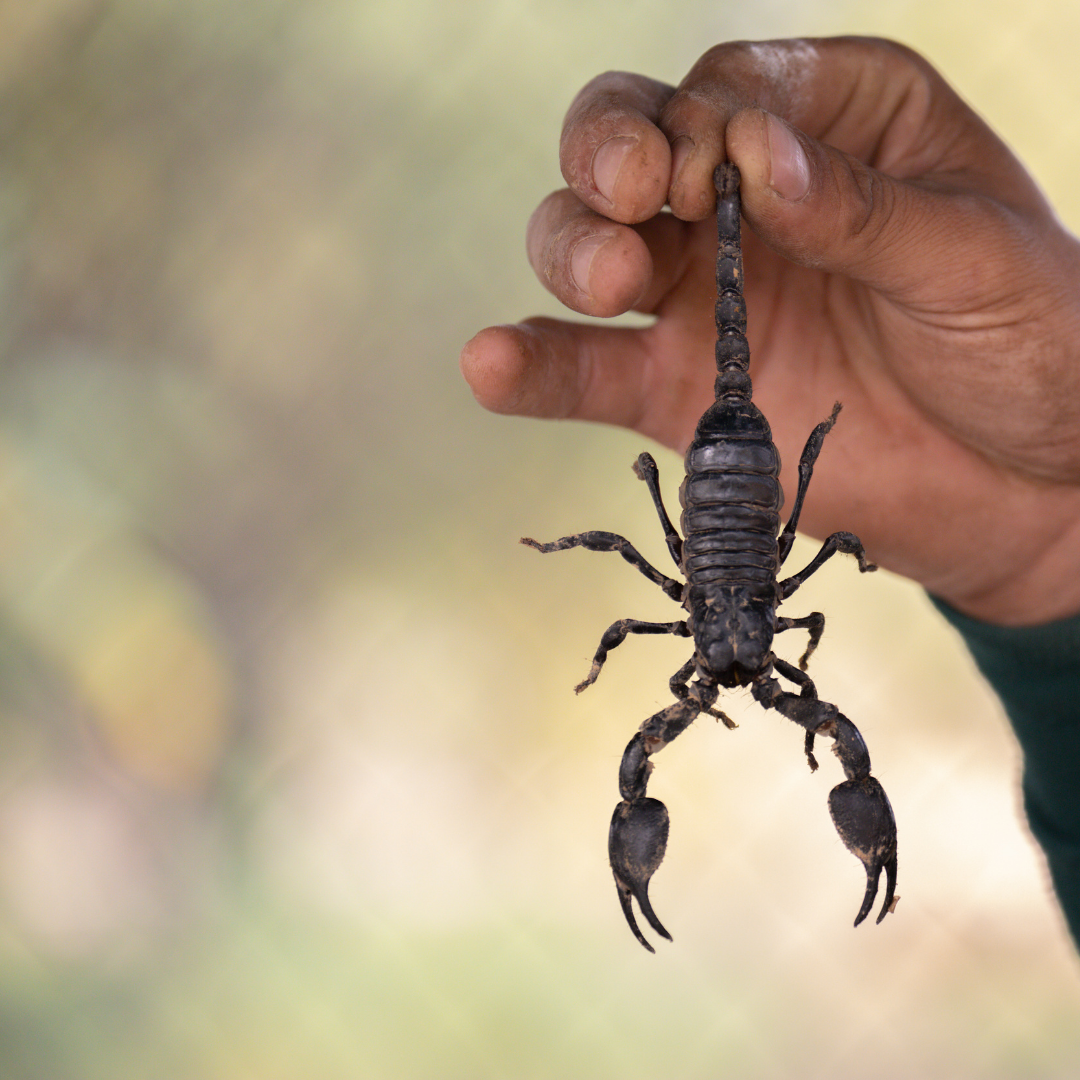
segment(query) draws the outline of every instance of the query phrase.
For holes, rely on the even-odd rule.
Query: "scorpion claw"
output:
[[[835,827],[845,845],[864,865],[867,875],[866,893],[853,925],[858,926],[869,914],[876,898],[882,869],[886,874],[886,895],[876,922],[880,923],[886,914],[895,907],[895,891],[897,868],[897,837],[895,821],[890,803],[880,783],[870,775],[861,779],[845,781],[833,789],[829,796],[829,808]]]
[[[657,918],[648,897],[648,883],[664,858],[669,828],[669,819],[666,807],[659,800],[645,797],[619,802],[614,813],[609,833],[609,856],[623,913],[630,928],[639,942],[650,952],[655,952],[638,927],[630,900],[636,899],[642,915],[656,932],[670,941],[672,937]]]

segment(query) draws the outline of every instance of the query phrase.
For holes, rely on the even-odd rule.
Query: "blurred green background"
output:
[[[647,496],[628,470],[643,442],[619,430],[496,418],[477,408],[456,370],[459,346],[481,326],[557,310],[524,264],[523,223],[540,198],[560,183],[555,149],[562,112],[585,80],[613,66],[676,82],[706,47],[722,39],[859,32],[892,35],[923,51],[1014,146],[1071,224],[1080,223],[1080,7],[1070,2],[770,0],[740,6],[699,0],[474,0],[1,0],[0,18],[0,1075],[6,1080],[485,1080],[489,1078],[1051,1078],[1080,1076],[1080,970],[1018,812],[1017,755],[1000,709],[918,589],[885,574],[865,579],[836,559],[799,596],[830,618],[814,678],[862,728],[899,817],[902,901],[894,918],[852,931],[864,873],[836,839],[824,803],[836,763],[810,776],[794,728],[736,696],[723,705],[742,722],[733,734],[702,718],[664,757],[650,789],[672,809],[672,843],[651,895],[676,941],[650,957],[632,940],[619,911],[604,848],[620,753],[638,723],[665,702],[685,641],[629,641],[588,695],[573,696],[602,630],[616,617],[674,618],[668,600],[620,561],[578,554],[542,561],[516,541],[596,527],[625,533],[662,564],[663,541]],[[673,490],[679,461],[664,451],[660,469]]]

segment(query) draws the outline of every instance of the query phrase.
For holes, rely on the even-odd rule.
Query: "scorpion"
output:
[[[623,914],[636,939],[650,952],[656,952],[637,925],[631,899],[657,935],[673,940],[652,909],[647,886],[665,856],[670,819],[664,803],[646,794],[654,756],[704,712],[734,729],[735,723],[715,706],[721,688],[747,687],[762,708],[773,709],[805,730],[804,750],[811,772],[819,767],[813,751],[816,736],[829,736],[846,778],[828,794],[829,813],[843,843],[865,868],[868,883],[854,925],[862,923],[874,906],[883,869],[887,888],[877,923],[896,907],[897,837],[894,813],[881,783],[872,775],[869,753],[858,728],[832,704],[821,699],[805,668],[823,633],[825,618],[818,611],[797,619],[777,614],[777,607],[836,552],[854,555],[861,572],[873,571],[859,539],[850,532],[833,532],[806,568],[780,581],[778,572],[790,553],[814,464],[842,406],[836,402],[830,416],[814,428],[799,459],[797,494],[787,524],[779,531],[783,493],[779,482],[780,460],[767,419],[752,401],[740,231],[739,171],[733,163],[722,163],[716,170],[718,252],[717,267],[715,402],[703,414],[685,456],[686,474],[680,489],[682,538],[673,525],[662,501],[657,464],[648,452],[640,454],[632,469],[646,484],[662,526],[668,551],[686,581],[682,584],[651,565],[622,535],[591,530],[543,544],[526,537],[521,542],[545,554],[580,547],[591,551],[616,552],[689,612],[687,618],[669,622],[618,619],[603,635],[587,677],[574,688],[579,693],[595,682],[610,652],[632,634],[670,634],[694,639],[694,655],[668,680],[675,702],[646,719],[623,752],[618,777],[620,798],[609,827],[609,857]],[[774,634],[797,628],[808,630],[808,643],[797,667],[772,653]],[[797,694],[783,688],[774,673],[796,686]]]

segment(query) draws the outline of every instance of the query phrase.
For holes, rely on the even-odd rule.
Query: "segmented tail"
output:
[[[746,336],[746,307],[743,291],[743,266],[741,250],[740,222],[741,204],[739,192],[740,176],[738,168],[729,161],[719,165],[714,173],[714,183],[717,193],[717,215],[718,247],[716,273],[718,295],[715,307],[717,335],[715,354],[718,375],[715,384],[715,394],[718,399],[730,395],[749,398],[752,390],[749,374],[749,347]]]

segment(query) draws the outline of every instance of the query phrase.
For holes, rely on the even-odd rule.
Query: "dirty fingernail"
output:
[[[770,157],[770,169],[769,186],[785,200],[797,201],[806,195],[810,187],[810,164],[801,142],[791,129],[779,119],[767,114],[767,135]]]
[[[631,137],[613,137],[600,145],[594,153],[592,164],[593,182],[597,189],[608,201],[612,202],[616,183],[625,158],[637,140]]]
[[[589,287],[589,278],[592,264],[597,253],[605,244],[608,238],[601,236],[590,236],[579,241],[572,252],[570,260],[571,275],[574,283],[579,290],[587,295],[591,295]]]

